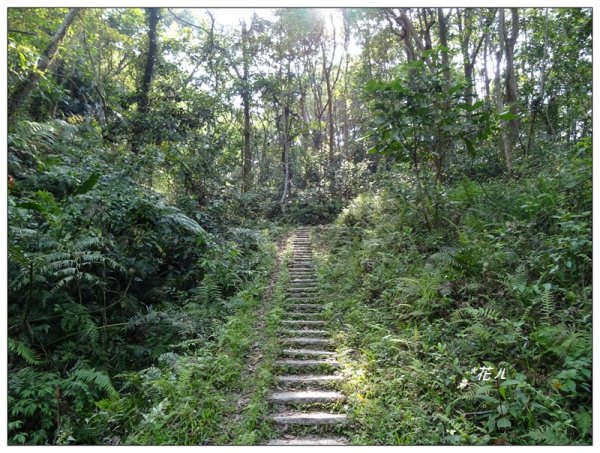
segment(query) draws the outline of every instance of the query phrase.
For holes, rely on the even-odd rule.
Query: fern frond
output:
[[[97,252],[84,252],[81,256],[81,261],[86,264],[103,264],[105,259],[104,257],[101,253]]]
[[[84,238],[78,241],[74,244],[73,245],[73,249],[77,251],[89,251],[94,247],[99,245],[101,240],[97,237],[91,236],[90,237]]]
[[[533,440],[536,445],[568,445],[570,442],[566,432],[567,428],[566,424],[562,426],[559,422],[551,425],[545,425],[530,431],[526,436]]]
[[[13,339],[9,337],[8,340],[8,348],[9,352],[15,354],[21,358],[29,365],[38,365],[43,363],[38,353],[32,349],[24,343]]]
[[[51,290],[51,294],[54,294],[59,290],[75,279],[75,275],[71,275],[64,278],[59,281]]]
[[[78,381],[94,385],[106,393],[111,397],[117,397],[118,393],[113,386],[110,377],[104,373],[96,370],[92,368],[93,369],[77,369],[72,371],[69,375],[70,379],[76,382]]]
[[[541,305],[540,310],[541,318],[546,321],[550,321],[550,320],[555,308],[553,303],[551,291],[549,288],[544,288],[544,290],[540,296],[539,301]]]
[[[195,289],[196,297],[197,301],[207,305],[222,300],[222,295],[220,289],[218,285],[210,275],[206,275],[200,285]]]
[[[458,309],[459,315],[465,315],[476,321],[487,320],[498,321],[500,314],[496,311],[488,307],[482,307],[476,308],[469,306]],[[459,316],[459,319],[465,319],[463,318]]]
[[[65,268],[59,269],[57,271],[53,272],[52,276],[60,277],[73,276],[77,274],[77,268],[75,267],[69,267]]]
[[[520,294],[524,292],[527,286],[528,281],[526,268],[524,264],[520,264],[515,270],[514,274],[510,275],[507,275],[504,281],[504,285],[507,289],[513,293]]]
[[[199,234],[206,234],[206,231],[196,222],[175,208],[166,208],[163,212],[163,218],[177,225],[194,233]]]
[[[445,246],[441,247],[439,251],[429,256],[428,260],[439,265],[452,267],[456,267],[459,263],[455,257],[458,252],[458,248],[451,246]]]

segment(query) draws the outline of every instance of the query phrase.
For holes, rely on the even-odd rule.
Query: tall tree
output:
[[[508,172],[512,172],[512,156],[514,144],[518,138],[517,100],[518,92],[514,63],[514,49],[519,33],[519,17],[517,8],[511,8],[511,25],[510,36],[507,28],[504,8],[500,8],[499,24],[501,40],[503,40],[503,45],[506,62],[505,89],[505,105],[508,106],[511,117],[505,124],[507,128],[506,132],[503,136],[504,140],[504,150],[506,163]]]
[[[458,7],[457,12],[461,51],[463,55],[463,70],[466,84],[465,89],[465,97],[467,102],[472,104],[475,95],[474,90],[474,71],[477,58],[486,36],[484,32],[477,38],[475,43],[472,43],[473,32],[476,10],[467,8],[461,11]],[[493,9],[485,21],[484,29],[492,23],[495,17],[496,9]],[[483,16],[484,11],[480,12]]]
[[[70,8],[66,16],[52,38],[51,42],[40,57],[35,70],[20,84],[16,87],[10,95],[8,101],[8,121],[9,125],[14,123],[15,116],[19,108],[22,104],[29,96],[42,76],[48,69],[52,63],[59,47],[65,36],[70,26],[77,16],[82,8]]]
[[[148,24],[148,49],[146,59],[144,72],[139,89],[138,100],[137,117],[133,127],[132,151],[137,154],[141,147],[142,135],[144,131],[144,119],[150,109],[149,98],[149,94],[155,70],[155,65],[158,53],[158,42],[157,29],[160,18],[160,8],[147,8]]]
[[[244,138],[242,158],[242,185],[241,189],[242,193],[247,192],[251,186],[252,174],[251,176],[252,165],[251,138],[250,105],[250,88],[249,73],[250,61],[249,40],[250,30],[248,30],[245,20],[243,21],[241,34],[242,42],[242,64],[243,68],[242,81],[242,90],[241,90],[244,114],[243,140]]]

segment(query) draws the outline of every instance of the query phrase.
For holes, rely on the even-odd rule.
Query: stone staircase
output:
[[[290,278],[287,290],[285,312],[281,321],[280,340],[283,346],[282,356],[276,363],[278,374],[275,379],[277,387],[270,396],[272,407],[272,418],[280,434],[280,438],[271,441],[268,445],[346,445],[345,438],[334,435],[347,421],[347,416],[342,412],[345,396],[336,389],[343,377],[339,372],[340,364],[336,359],[329,333],[326,329],[327,324],[322,315],[322,306],[315,298],[319,289],[313,268],[310,234],[308,228],[299,228],[293,240],[293,260],[289,267]]]

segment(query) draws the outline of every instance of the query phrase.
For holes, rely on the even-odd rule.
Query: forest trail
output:
[[[268,445],[347,445],[346,439],[333,435],[336,429],[346,424],[347,416],[340,410],[346,397],[336,389],[343,377],[338,371],[340,364],[336,360],[330,335],[326,329],[327,323],[322,317],[322,306],[317,297],[319,290],[313,267],[310,232],[307,227],[300,227],[293,240],[293,259],[289,267],[290,279],[286,294],[285,311],[280,324],[280,340],[284,347],[279,360],[275,362],[277,370],[276,385],[270,396],[272,407],[271,413],[274,424],[278,427],[280,438],[272,440]]]

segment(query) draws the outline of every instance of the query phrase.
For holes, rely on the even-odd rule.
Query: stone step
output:
[[[288,290],[301,290],[305,289],[314,290],[318,290],[320,285],[314,284],[299,283],[295,285],[290,285],[288,286]]]
[[[329,332],[325,330],[316,330],[292,329],[288,329],[281,332],[283,333],[293,335],[299,334],[304,335],[315,337],[324,336],[322,335],[327,335]]]
[[[288,344],[314,345],[330,345],[331,341],[326,338],[302,337],[288,337],[286,338],[282,338],[281,341]]]
[[[318,318],[323,315],[321,314],[323,313],[315,312],[309,312],[303,311],[305,312],[288,312],[284,313],[284,316],[294,318],[311,319]]]
[[[306,360],[298,359],[282,359],[275,362],[275,364],[280,366],[293,368],[300,369],[312,368],[324,366],[335,368],[340,368],[340,363],[335,360],[328,360],[326,359],[320,360],[304,359]]]
[[[347,442],[341,438],[332,438],[310,437],[304,437],[300,438],[280,439],[274,439],[268,442],[267,446],[348,446]]]
[[[321,350],[305,349],[284,349],[281,353],[287,356],[300,356],[323,357],[327,357],[335,355],[335,352]]]
[[[318,403],[333,403],[345,400],[343,393],[332,391],[299,390],[301,391],[276,392],[272,394],[270,398],[272,402],[285,404]]]
[[[311,412],[307,413],[296,413],[278,414],[272,417],[276,423],[283,425],[339,425],[347,423],[347,416],[343,414],[337,414],[321,412]]]
[[[277,381],[281,384],[289,385],[300,384],[305,384],[316,385],[334,382],[338,382],[343,379],[343,375],[310,375],[305,374],[301,375],[285,375],[277,377]]]
[[[300,304],[290,304],[289,303],[288,308],[300,311],[322,311],[323,309],[323,305],[321,304],[316,303],[312,304],[302,303]]]
[[[326,325],[326,322],[321,320],[281,320],[281,323],[291,325]]]
[[[299,281],[290,281],[289,284],[288,288],[298,289],[307,288],[305,287],[312,288],[320,288],[320,286],[316,280],[301,280]]]

